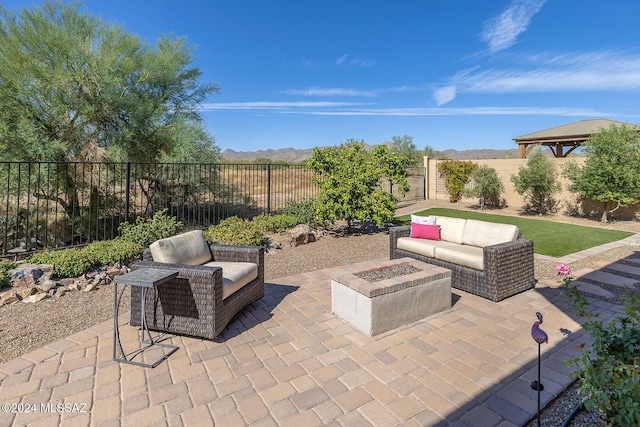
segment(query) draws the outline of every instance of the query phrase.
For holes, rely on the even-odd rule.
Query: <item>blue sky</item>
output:
[[[514,137],[584,119],[601,117],[638,124],[640,120],[640,24],[640,3],[636,0],[412,0],[268,0],[126,0],[86,0],[82,9],[154,43],[160,34],[183,36],[196,48],[195,63],[203,72],[204,81],[217,83],[222,89],[202,106],[202,114],[220,148],[241,151],[338,145],[353,137],[374,145],[390,140],[392,136],[410,135],[419,149],[428,145],[437,150],[482,148],[515,149]],[[33,6],[40,2],[5,0],[2,5],[10,10]]]

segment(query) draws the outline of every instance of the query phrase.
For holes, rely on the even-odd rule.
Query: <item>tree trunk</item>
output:
[[[606,202],[604,202],[603,215],[602,213],[601,222],[603,224],[607,224],[608,222],[608,203]]]

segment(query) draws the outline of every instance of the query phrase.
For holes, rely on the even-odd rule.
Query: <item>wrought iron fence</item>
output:
[[[0,162],[0,256],[6,256],[9,250],[20,247],[30,252],[42,249],[84,245],[94,240],[111,239],[117,236],[119,223],[141,217],[148,218],[165,209],[169,215],[174,216],[187,226],[205,228],[233,215],[250,218],[261,213],[276,213],[293,201],[302,201],[318,197],[318,188],[312,183],[312,172],[302,165],[259,164],[125,163],[67,162]],[[424,200],[424,167],[409,171],[411,191],[403,200]],[[386,183],[387,188],[395,195],[394,188]]]

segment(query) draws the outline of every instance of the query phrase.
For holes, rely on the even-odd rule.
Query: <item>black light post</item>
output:
[[[537,342],[538,346],[538,377],[537,381],[533,381],[530,385],[532,389],[537,390],[538,398],[538,406],[537,423],[538,427],[540,426],[540,393],[544,388],[540,381],[541,377],[541,343],[548,343],[548,336],[545,331],[544,331],[538,327],[543,323],[543,315],[539,312],[535,312],[538,319],[533,325],[531,331],[532,338]]]

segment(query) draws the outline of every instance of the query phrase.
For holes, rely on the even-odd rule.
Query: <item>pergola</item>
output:
[[[640,130],[640,126],[630,124],[622,122],[605,119],[596,119],[584,120],[513,138],[518,145],[518,158],[526,158],[533,148],[537,146],[544,146],[549,147],[555,157],[565,157],[577,148],[594,133],[600,130],[609,128],[612,124],[619,126],[625,125],[634,127]]]

